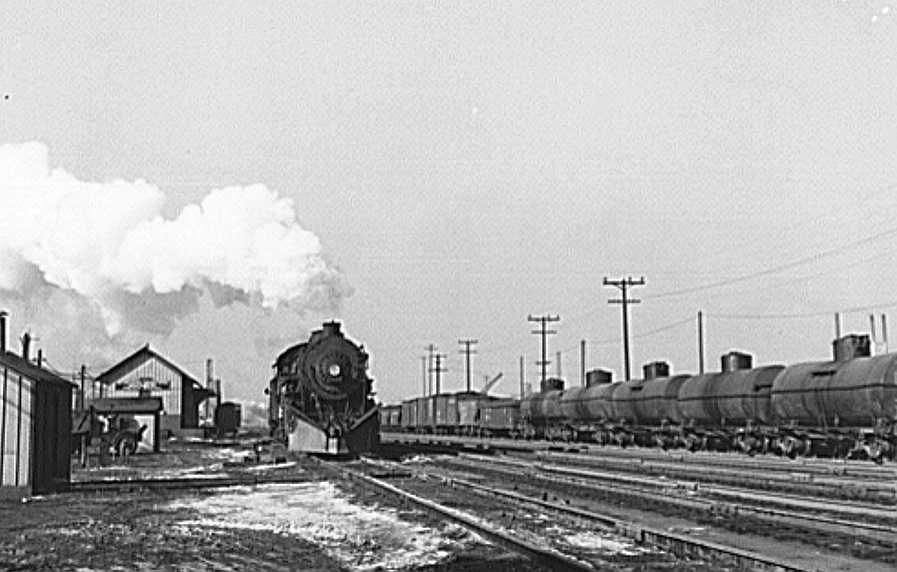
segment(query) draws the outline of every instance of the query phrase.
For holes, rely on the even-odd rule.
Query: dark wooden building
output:
[[[5,349],[5,331],[0,346],[0,428],[0,497],[8,498],[55,492],[65,490],[70,482],[70,466],[72,419],[72,398],[73,384]]]

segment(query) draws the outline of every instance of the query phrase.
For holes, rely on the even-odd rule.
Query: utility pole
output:
[[[427,390],[425,395],[429,395],[432,394],[433,382],[433,375],[432,375],[434,360],[434,354],[436,350],[436,346],[431,343],[425,348],[429,353],[429,359],[427,367],[428,372]]]
[[[458,340],[458,344],[465,346],[465,349],[460,351],[461,354],[465,354],[466,358],[466,390],[469,394],[471,390],[471,366],[470,355],[477,353],[470,346],[477,344],[479,340],[473,339]]]
[[[560,379],[562,376],[562,352],[558,351],[556,354],[556,377]]]
[[[427,356],[421,356],[422,370],[422,396],[427,396]]]
[[[697,316],[698,355],[699,369],[699,374],[704,374],[705,367],[704,364],[704,336],[703,315],[702,311],[698,311]]]
[[[444,354],[438,354],[438,353],[434,355],[435,363],[435,367],[431,371],[435,372],[435,395],[439,395],[441,390],[440,379],[441,381],[440,374],[446,370],[442,368],[442,360],[447,356]]]
[[[628,298],[628,288],[634,286],[642,286],[645,284],[643,276],[639,280],[635,280],[631,277],[623,278],[619,280],[609,280],[606,276],[603,281],[604,286],[613,286],[617,288],[621,291],[622,295],[620,299],[612,299],[607,302],[611,304],[622,304],[622,315],[623,333],[624,355],[625,377],[627,381],[631,379],[630,370],[629,344],[628,321],[628,305],[640,303],[642,301]]]
[[[86,369],[86,365],[82,364],[80,370],[80,398],[81,411],[85,409],[85,387]]]
[[[525,395],[525,356],[521,355],[519,359],[520,375],[520,380],[519,378],[520,386],[520,400],[524,399]]]
[[[586,347],[587,343],[585,339],[583,339],[580,346],[581,370],[581,386],[586,386]]]
[[[547,366],[551,363],[547,359],[547,335],[552,335],[558,333],[553,330],[547,330],[547,324],[560,321],[560,317],[548,315],[540,316],[536,316],[528,315],[528,321],[533,322],[540,323],[541,327],[540,330],[530,332],[541,336],[541,359],[535,363],[541,367],[541,381],[544,385],[547,375]]]

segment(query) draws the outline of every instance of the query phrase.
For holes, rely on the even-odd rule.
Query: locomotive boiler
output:
[[[269,420],[272,436],[286,443],[289,451],[334,454],[358,454],[376,449],[379,444],[379,419],[378,408],[373,399],[372,382],[367,373],[368,356],[363,347],[344,337],[339,322],[326,322],[321,329],[313,332],[308,341],[292,346],[281,353],[274,364],[275,372],[267,391],[269,399]]]

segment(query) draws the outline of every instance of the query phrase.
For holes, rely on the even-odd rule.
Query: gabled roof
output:
[[[76,384],[57,375],[45,369],[37,367],[36,365],[9,351],[0,352],[0,364],[4,365],[9,368],[13,369],[30,378],[46,382],[57,384],[63,384],[67,386],[75,386]]]
[[[115,382],[135,369],[141,364],[151,359],[155,358],[169,368],[179,373],[184,379],[201,388],[202,386],[196,378],[151,348],[148,343],[146,345],[116,364],[111,367],[98,376],[96,380],[107,385]]]

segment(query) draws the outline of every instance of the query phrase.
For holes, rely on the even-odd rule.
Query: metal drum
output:
[[[849,361],[805,363],[787,367],[774,380],[771,395],[772,409],[780,422],[795,422],[808,425],[831,426],[873,426],[877,420],[897,421],[897,354],[888,354],[880,356],[854,359]]]
[[[723,374],[715,386],[716,406],[723,423],[742,425],[747,423],[768,424],[772,423],[772,412],[770,402],[770,392],[775,378],[785,367],[775,365],[756,368],[733,371]]]
[[[725,374],[719,373],[713,373],[688,378],[680,387],[678,397],[678,404],[683,423],[694,423],[700,425],[720,425],[721,415],[717,405],[716,394],[719,383]]]
[[[659,425],[663,422],[671,422],[677,424],[681,422],[681,416],[679,412],[677,398],[680,387],[691,376],[687,375],[678,375],[672,377],[653,379],[644,383],[641,390],[633,393],[636,416],[640,423],[650,425]]]

